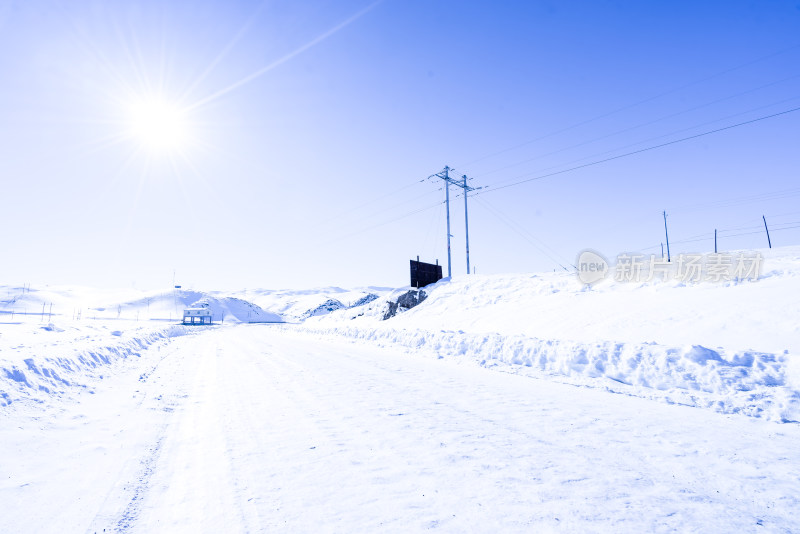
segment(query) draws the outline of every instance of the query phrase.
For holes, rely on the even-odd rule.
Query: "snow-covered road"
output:
[[[214,329],[199,335],[176,338],[145,370],[115,378],[57,411],[4,420],[0,433],[0,532],[368,532],[381,531],[518,532],[577,531],[628,532],[790,532],[800,524],[800,425],[771,422],[624,396],[412,355],[402,351],[315,338],[289,327],[254,325]]]

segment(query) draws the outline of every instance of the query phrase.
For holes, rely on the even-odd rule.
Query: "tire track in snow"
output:
[[[175,381],[174,368],[185,368],[187,352],[198,342],[193,338],[181,338],[174,346],[170,346],[152,367],[138,375],[139,389],[135,392],[139,395],[133,411],[159,411],[159,417],[148,423],[156,427],[145,447],[137,449],[134,455],[125,462],[116,478],[115,484],[108,490],[102,505],[86,532],[102,532],[107,531],[128,532],[134,527],[142,509],[142,505],[163,449],[163,445],[170,427],[187,396],[185,392],[185,385]],[[165,401],[163,390],[167,384],[175,388]],[[138,417],[129,415],[130,420],[137,421]]]
[[[232,384],[228,381],[232,375],[241,381],[252,375],[249,369],[241,364],[241,348],[236,343],[223,349],[218,341],[215,347],[215,375],[219,380],[215,381],[215,395],[220,399],[221,413],[227,414],[222,419],[222,433],[225,440],[225,450],[229,458],[230,481],[236,497],[235,503],[243,533],[263,532],[261,518],[259,512],[259,503],[252,474],[252,467],[248,465],[247,456],[242,454],[242,441],[254,441],[254,429],[257,425],[250,405],[236,403],[236,397],[225,393],[232,387],[241,387],[240,383]]]
[[[186,388],[188,399],[169,425],[144,497],[137,505],[141,508],[130,529],[133,533],[158,531],[181,532],[215,531],[246,532],[258,530],[257,522],[239,499],[242,484],[233,465],[235,442],[239,436],[239,429],[230,422],[237,417],[238,410],[231,410],[224,402],[230,391],[226,391],[225,375],[230,372],[224,360],[229,348],[224,351],[220,348],[219,337],[225,335],[226,330],[206,333],[191,353],[185,350],[181,369],[173,369],[172,376],[194,370]]]

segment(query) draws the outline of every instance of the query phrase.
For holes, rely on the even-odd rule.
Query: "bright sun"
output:
[[[139,140],[144,146],[154,151],[161,151],[178,150],[184,147],[187,142],[189,130],[185,114],[179,106],[159,98],[139,100],[130,105],[129,118],[132,136]]]

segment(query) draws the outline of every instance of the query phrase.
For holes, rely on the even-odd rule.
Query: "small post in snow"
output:
[[[766,233],[768,239],[768,243],[770,250],[771,248],[771,242],[767,224],[766,220],[764,215],[762,215],[762,218],[764,222]]]

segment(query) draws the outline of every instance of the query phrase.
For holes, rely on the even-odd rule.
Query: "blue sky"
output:
[[[668,210],[673,253],[710,251],[715,227],[723,249],[765,247],[760,216],[767,215],[774,245],[800,245],[798,111],[628,157],[500,189],[504,185],[800,107],[800,4],[796,2],[592,2],[252,1],[0,2],[0,175],[3,184],[2,283],[71,284],[157,288],[171,284],[174,270],[180,283],[206,289],[406,284],[409,258],[446,261],[442,183],[424,179],[448,165],[486,189],[470,201],[470,258],[479,273],[557,270],[588,246],[611,256],[623,251],[659,252],[663,236],[662,210]],[[154,101],[164,113],[178,112],[181,136],[161,146],[171,127],[141,128],[137,103]],[[464,273],[463,198],[451,205],[454,274]]]

